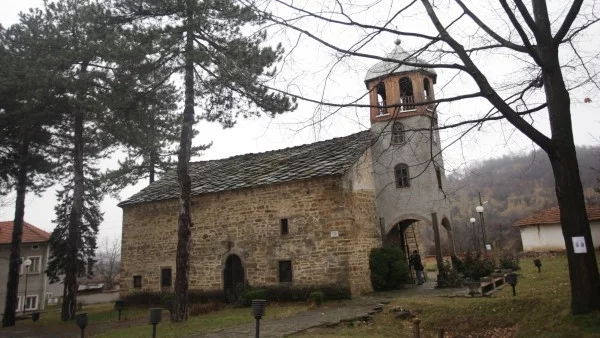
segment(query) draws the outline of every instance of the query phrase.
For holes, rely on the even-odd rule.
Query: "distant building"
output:
[[[21,247],[21,263],[28,259],[32,262],[28,269],[22,263],[19,269],[19,280],[17,308],[17,314],[27,312],[39,311],[45,309],[45,302],[48,285],[48,279],[45,273],[49,255],[49,233],[28,223],[24,222]],[[8,277],[10,250],[12,239],[13,225],[12,221],[0,222],[0,313],[4,313],[5,300],[6,296],[6,283]]]
[[[435,71],[402,49],[399,42],[387,57],[400,62],[380,61],[366,73],[365,84],[369,92],[371,128],[348,136],[285,149],[189,164],[192,183],[192,220],[190,254],[189,287],[193,290],[232,292],[245,283],[255,287],[289,286],[302,288],[330,286],[349,289],[353,295],[371,291],[369,257],[370,249],[386,245],[398,246],[407,253],[423,247],[421,227],[442,227],[453,251],[449,207],[444,193],[445,177],[435,104],[426,104],[434,99]],[[179,192],[176,172],[170,172],[120,204],[123,209],[122,256],[120,275],[122,295],[140,291],[172,292],[175,278]],[[402,61],[418,66],[400,65]]]
[[[523,246],[523,251],[528,252],[566,251],[566,248],[560,222],[560,215],[559,206],[543,210],[533,215],[520,220],[513,224],[512,226],[519,227]],[[594,248],[600,248],[600,206],[587,206],[586,209],[591,229]]]

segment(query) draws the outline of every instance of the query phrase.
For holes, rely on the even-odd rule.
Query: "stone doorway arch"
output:
[[[423,243],[421,236],[420,229],[421,220],[414,218],[407,218],[398,222],[388,230],[386,237],[386,245],[401,248],[404,253],[408,257],[412,251],[417,250],[421,251]]]
[[[245,276],[244,267],[242,261],[238,255],[234,254],[230,254],[227,258],[225,264],[223,272],[223,281],[224,291],[225,295],[230,302],[234,302],[238,300],[243,294],[244,287],[245,281]]]

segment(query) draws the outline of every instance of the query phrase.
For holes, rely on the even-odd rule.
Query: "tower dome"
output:
[[[436,75],[437,75],[433,68],[415,66],[403,64],[401,62],[417,63],[422,64],[426,64],[428,63],[414,56],[410,53],[404,50],[401,46],[401,42],[398,38],[395,42],[395,47],[391,52],[386,55],[386,58],[398,60],[400,62],[380,61],[369,69],[365,77],[365,83],[375,79],[394,74],[418,71],[423,71],[429,73],[435,84]]]

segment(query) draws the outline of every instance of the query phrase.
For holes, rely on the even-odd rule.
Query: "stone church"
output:
[[[435,72],[429,68],[421,68],[381,61],[367,72],[365,83],[369,91],[371,129],[347,136],[295,147],[190,164],[192,183],[192,229],[189,285],[191,290],[226,291],[240,282],[255,287],[284,286],[299,287],[334,286],[348,288],[354,295],[371,291],[368,258],[370,249],[384,245],[397,245],[407,252],[418,248],[423,243],[421,232],[439,225],[444,229],[453,251],[448,205],[444,193],[445,177],[438,132],[435,106],[420,104],[434,99]],[[178,207],[178,186],[175,172],[171,172],[118,205],[123,209],[121,280],[121,295],[141,291],[172,291],[174,286]],[[388,58],[423,63],[405,52],[398,42]]]

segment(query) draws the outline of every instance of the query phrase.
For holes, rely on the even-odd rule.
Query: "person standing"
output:
[[[415,270],[417,279],[418,285],[422,285],[425,281],[424,280],[424,267],[421,261],[421,258],[417,250],[414,250],[412,254],[409,258],[409,266],[410,266]]]

